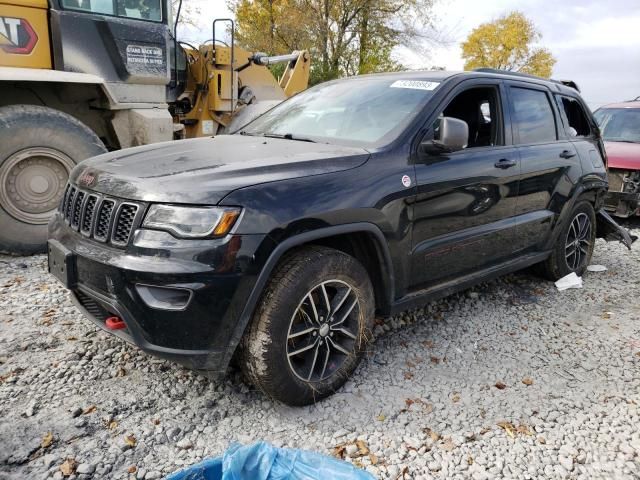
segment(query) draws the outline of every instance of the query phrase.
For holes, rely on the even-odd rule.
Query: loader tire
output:
[[[47,233],[47,222],[59,204],[72,168],[82,160],[106,152],[104,145],[91,129],[70,115],[47,107],[27,105],[0,106],[0,252],[21,255],[45,252]]]

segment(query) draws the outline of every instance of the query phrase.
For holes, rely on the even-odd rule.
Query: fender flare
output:
[[[382,257],[383,267],[388,273],[389,277],[385,290],[388,298],[386,300],[391,305],[395,286],[392,260],[387,242],[381,230],[374,224],[366,222],[361,222],[327,227],[305,232],[292,236],[277,245],[270,255],[262,269],[240,315],[237,320],[236,325],[229,339],[221,368],[226,369],[252,317],[259,300],[275,267],[285,253],[298,246],[320,239],[351,233],[369,233],[373,235]]]

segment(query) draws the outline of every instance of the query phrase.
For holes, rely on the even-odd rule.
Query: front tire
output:
[[[550,257],[541,264],[542,275],[551,280],[555,281],[573,272],[579,276],[583,275],[591,261],[596,237],[596,221],[595,212],[592,204],[586,201],[581,201],[574,206],[568,221],[559,234]]]
[[[44,252],[47,235],[47,222],[59,204],[71,169],[82,160],[106,152],[105,147],[93,131],[72,116],[47,107],[28,105],[14,105],[0,108],[0,251],[24,255]]]
[[[307,247],[288,255],[275,270],[241,344],[241,364],[246,377],[267,395],[289,405],[307,405],[330,395],[343,385],[357,367],[371,337],[374,315],[374,300],[371,282],[364,267],[354,258],[340,251],[323,247]]]

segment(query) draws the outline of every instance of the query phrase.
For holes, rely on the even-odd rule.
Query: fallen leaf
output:
[[[455,448],[455,446],[451,438],[449,437],[447,437],[444,441],[442,445],[442,448],[446,451],[452,452]]]
[[[413,399],[408,399],[410,398],[406,399],[405,398],[405,403],[407,407],[408,408],[409,408],[415,403]]]
[[[60,470],[62,474],[66,477],[71,475],[74,474],[77,466],[77,462],[73,459],[71,458],[67,458],[60,466]]]
[[[67,340],[70,341],[76,341],[77,339],[77,337],[73,336],[67,337]]]
[[[340,459],[344,459],[345,457],[346,445],[342,444],[335,447],[334,448],[332,454],[335,457]]]
[[[541,437],[537,437],[539,438],[537,439],[539,443],[544,445],[545,443],[546,445],[546,439],[544,437],[540,436]]]
[[[135,447],[137,441],[134,435],[132,434],[125,436],[125,440],[124,438],[125,443],[131,447]]]
[[[431,439],[431,440],[435,442],[439,440],[440,439],[440,435],[436,432],[428,428],[426,428],[425,431],[425,433],[427,433]]]
[[[637,353],[636,351],[636,356],[640,357],[640,351],[638,351]]]
[[[528,426],[524,424],[520,424],[516,429],[517,433],[523,434],[529,436],[533,435],[532,431],[530,430],[529,426]]]
[[[455,403],[459,402],[460,400],[460,395],[458,393],[454,393],[454,395],[452,397],[452,402]]]
[[[118,426],[118,422],[114,420],[113,419],[110,423],[109,421],[108,428],[110,430],[115,430]]]
[[[473,457],[469,455],[466,460],[468,465],[472,465],[474,462],[474,461]]]
[[[137,471],[137,466],[133,465],[129,467],[128,466],[127,472],[131,474],[136,473]]]
[[[356,445],[358,448],[359,454],[364,456],[369,454],[369,451],[367,443],[363,440],[358,440],[356,441]]]
[[[387,417],[383,414],[379,414],[376,418],[378,421],[383,422],[386,418]]]
[[[409,360],[408,359],[405,363],[408,368],[414,368],[415,366],[416,365]]]
[[[514,425],[510,422],[504,421],[500,422],[498,422],[498,426],[504,430],[511,438],[515,438],[515,429]]]
[[[435,356],[431,356],[430,359],[431,363],[435,364],[439,364],[440,363],[440,359],[439,358]]]
[[[89,414],[94,413],[97,409],[96,405],[92,405],[84,409],[83,414]]]
[[[430,340],[425,340],[427,341],[422,342],[425,347],[432,349],[434,346],[434,342]]]
[[[121,377],[125,376],[127,372],[126,371],[123,367],[118,367],[117,371],[115,376],[117,377]]]
[[[534,383],[532,379],[528,377],[525,377],[522,381],[522,383],[528,386],[532,385]]]
[[[46,448],[50,446],[53,442],[53,436],[52,432],[47,432],[42,439],[41,444],[41,448]]]
[[[503,382],[499,381],[494,385],[497,389],[502,390],[503,390],[507,387],[506,386]]]
[[[413,374],[410,372],[404,372],[404,376],[405,380],[411,380],[413,378]]]
[[[152,418],[152,422],[154,425],[158,425],[160,424],[160,420],[156,418],[154,418],[153,420]]]
[[[378,462],[378,458],[377,456],[373,454],[369,454],[369,459],[372,465],[376,465]]]

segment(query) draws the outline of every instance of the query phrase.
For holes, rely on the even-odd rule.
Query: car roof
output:
[[[615,103],[604,105],[600,109],[609,108],[625,108],[636,109],[636,108],[640,109],[640,101],[629,101],[625,102]]]
[[[379,73],[353,76],[345,78],[344,80],[374,78],[384,78],[400,80],[410,80],[443,81],[453,77],[464,77],[477,78],[481,77],[520,81],[544,85],[557,92],[570,95],[575,95],[580,91],[565,84],[574,85],[576,83],[543,78],[521,73],[502,70],[486,69],[478,69],[470,71],[421,70]]]

